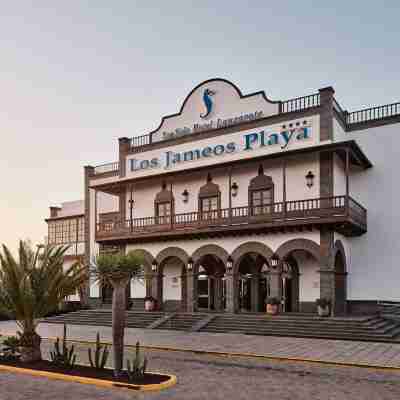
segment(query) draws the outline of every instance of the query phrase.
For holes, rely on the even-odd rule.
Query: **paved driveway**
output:
[[[304,363],[269,361],[251,358],[237,358],[203,355],[180,352],[158,351],[148,351],[149,369],[175,373],[178,378],[178,383],[175,387],[159,392],[138,393],[120,389],[101,389],[93,386],[36,378],[18,374],[0,373],[0,400],[51,400],[58,399],[63,400],[134,399],[225,400],[253,399],[284,400],[392,400],[400,398],[400,373],[391,371],[383,371],[350,367],[334,367]],[[77,348],[81,361],[85,362],[87,351],[87,345],[78,345]],[[42,354],[46,355],[52,343],[44,341]]]
[[[357,363],[396,367],[400,368],[400,343],[377,343],[335,340],[256,336],[237,334],[193,333],[185,332],[127,328],[125,332],[125,343],[134,345],[138,339],[142,345],[155,346],[163,346],[182,349],[260,354],[275,357],[289,358],[314,359],[330,362]],[[96,337],[96,332],[100,331],[102,340],[111,342],[111,327],[103,327],[68,325],[68,338],[94,341]],[[43,324],[39,324],[39,333],[44,337],[54,337],[62,335],[62,325],[56,324]],[[0,325],[0,333],[4,335],[16,333],[16,324],[11,321],[2,321]]]

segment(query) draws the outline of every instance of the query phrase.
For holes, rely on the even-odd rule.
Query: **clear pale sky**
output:
[[[349,110],[400,101],[399,61],[400,23],[400,6],[398,1],[367,2],[363,1],[288,1],[149,1],[56,0],[26,1],[2,1],[0,16],[0,126],[1,144],[0,173],[0,242],[15,248],[19,238],[29,238],[36,244],[45,237],[48,206],[83,198],[83,165],[117,161],[117,137],[145,134],[157,127],[162,116],[177,112],[189,91],[201,81],[215,77],[224,77],[238,85],[244,93],[263,89],[272,100],[283,100],[312,93],[325,86],[334,86],[339,103]]]

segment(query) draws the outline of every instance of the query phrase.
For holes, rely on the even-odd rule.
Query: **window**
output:
[[[255,216],[268,214],[274,211],[273,202],[274,204],[274,184],[271,177],[264,174],[264,170],[262,165],[260,165],[258,171],[258,175],[250,181],[249,190],[249,198],[250,214]]]
[[[218,185],[212,182],[212,178],[210,172],[207,176],[207,183],[200,188],[199,195],[199,200],[198,207],[200,214],[200,219],[214,219],[218,218],[220,212],[221,204],[221,194]]]
[[[52,221],[48,223],[48,244],[70,244],[84,241],[84,217],[76,218],[62,220]]]
[[[158,223],[161,224],[165,224],[170,223],[171,209],[171,203],[169,202],[165,202],[163,203],[158,203],[157,206],[157,211]]]
[[[269,189],[265,190],[260,190],[252,191],[252,211],[253,215],[259,215],[263,214],[270,213],[272,209],[271,205],[273,202],[272,189]]]

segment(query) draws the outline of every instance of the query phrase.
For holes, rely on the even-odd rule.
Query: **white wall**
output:
[[[181,278],[182,270],[182,266],[179,262],[175,262],[171,261],[173,262],[168,263],[164,266],[163,273],[163,301],[170,300],[182,300],[182,282]]]
[[[334,180],[333,178],[334,186],[334,194],[335,196],[344,195],[346,194],[346,181],[345,166],[342,160],[335,154],[334,155],[334,161],[333,159],[334,167]]]
[[[317,153],[288,158],[286,173],[286,184],[287,200],[298,200],[319,197],[319,162]],[[283,167],[282,160],[269,160],[262,163],[255,162],[248,165],[235,167],[232,172],[232,183],[236,182],[239,187],[237,196],[232,198],[232,207],[248,206],[248,189],[250,181],[258,175],[258,169],[261,163],[264,168],[264,174],[273,177],[275,202],[283,201]],[[175,201],[175,214],[198,211],[198,196],[201,186],[205,185],[208,171],[200,172],[195,172],[173,179],[172,188]],[[134,199],[133,218],[150,217],[154,216],[154,201],[157,193],[161,191],[163,180],[161,176],[158,181],[138,183],[134,185]],[[210,168],[213,183],[218,184],[221,192],[221,208],[229,208],[229,178],[227,168]],[[305,177],[309,170],[315,174],[314,185],[311,189],[307,187]],[[126,192],[126,218],[129,218],[130,208],[130,192]],[[186,189],[189,193],[189,198],[187,204],[182,201],[182,192]],[[170,190],[170,181],[166,180],[168,190]]]
[[[65,202],[61,204],[61,210],[58,211],[57,216],[58,217],[64,217],[77,215],[84,214],[84,200],[79,200],[75,201]]]
[[[357,199],[368,210],[368,232],[360,237],[348,239],[351,273],[348,278],[348,286],[349,300],[385,300],[400,301],[400,290],[399,286],[400,274],[398,251],[400,247],[400,237],[399,233],[400,219],[399,207],[400,191],[397,172],[400,143],[400,124],[392,124],[368,129],[357,132],[348,132],[345,137],[346,140],[355,139],[372,163],[373,167],[365,171],[352,171],[350,179],[350,195]]]
[[[133,298],[144,298],[146,295],[146,286],[145,279],[141,278],[139,279],[132,279],[130,285],[130,291],[131,289],[130,297]]]
[[[299,272],[299,302],[310,302],[315,300],[320,297],[320,274],[319,272],[320,266],[316,259],[310,254],[303,251],[295,251],[293,254],[298,264]]]

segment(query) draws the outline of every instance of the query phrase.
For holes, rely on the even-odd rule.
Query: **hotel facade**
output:
[[[398,282],[400,278],[397,250],[400,246],[398,202],[400,198],[396,175],[398,147],[400,143],[400,103],[351,112],[345,111],[339,104],[331,87],[324,88],[313,94],[285,101],[271,101],[263,91],[244,95],[238,87],[224,79],[210,79],[196,86],[187,96],[177,114],[164,117],[157,129],[143,136],[119,139],[117,162],[84,169],[85,194],[78,213],[71,202],[60,210],[53,208],[49,220],[49,243],[65,243],[60,226],[68,225],[77,243],[75,256],[82,253],[89,265],[97,254],[108,251],[139,252],[144,258],[144,276],[131,282],[128,293],[133,301],[153,295],[162,310],[171,311],[263,312],[266,297],[278,297],[283,312],[316,312],[315,299],[325,298],[331,301],[331,315],[374,312],[381,301],[400,301]],[[91,277],[87,291],[88,302],[95,308],[110,301],[112,289],[99,286]]]

